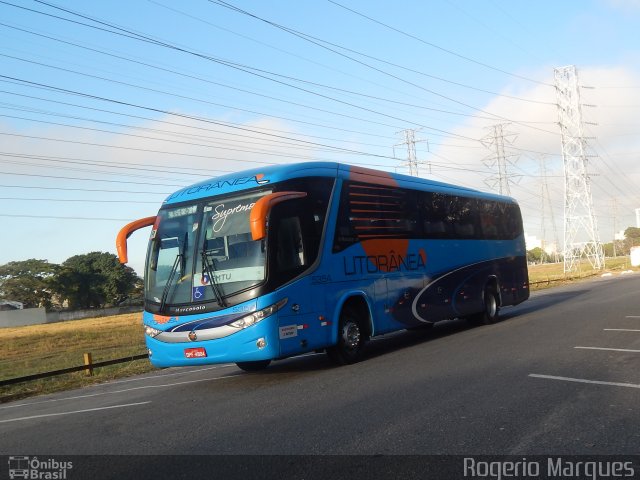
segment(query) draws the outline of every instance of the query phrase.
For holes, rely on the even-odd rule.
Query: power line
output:
[[[442,51],[449,54],[473,63],[498,72],[517,78],[541,85],[553,87],[553,85],[545,82],[543,82],[498,68],[450,50],[403,31],[348,7],[333,0],[326,0],[329,2],[337,6],[377,24],[382,26],[395,32]]]
[[[73,191],[91,192],[112,193],[142,194],[161,195],[165,196],[170,194],[171,192],[143,191],[118,190],[98,189],[79,188],[61,187],[33,186],[0,184],[0,187],[7,188],[25,189],[46,190]]]
[[[414,87],[428,92],[432,94],[471,109],[490,115],[496,119],[518,123],[516,120],[506,118],[460,101],[446,95],[444,95],[407,80],[361,61],[326,46],[331,45],[340,48],[344,48],[318,38],[278,24],[241,9],[221,0],[207,0],[210,2],[224,7],[259,20],[302,39],[366,67]],[[520,124],[526,127],[551,133],[545,130],[525,124]],[[418,125],[426,128],[430,128],[423,125]]]
[[[527,102],[554,105],[555,103],[538,101],[520,97],[493,92],[469,85],[465,84],[417,70],[401,65],[339,45],[323,40],[318,39],[309,35],[310,38],[314,38],[325,43],[382,63],[430,78],[450,84],[477,91],[497,96]],[[382,86],[365,79],[354,76],[345,72],[314,61],[306,57],[302,56],[286,51],[226,28],[211,23],[202,18],[197,17],[176,9],[167,6],[153,0],[148,0],[150,2],[174,12],[192,19],[223,30],[233,34],[287,54],[355,78],[361,81],[366,81],[375,85]]]
[[[316,142],[301,140],[290,137],[262,132],[258,130],[246,127],[242,127],[191,115],[183,114],[162,109],[132,103],[71,90],[21,79],[0,74],[0,78],[3,78],[33,86],[42,87],[55,91],[91,99],[114,103],[123,106],[133,107],[141,109],[178,117],[202,122],[253,133],[269,137],[295,141],[299,143],[331,148],[338,152],[347,153],[353,153],[359,155],[368,155],[385,158],[389,158],[385,156],[367,153],[354,150],[341,148]],[[457,137],[469,139],[475,141],[475,139],[455,134],[450,134]],[[450,133],[444,131],[441,132]]]
[[[180,187],[184,187],[184,185],[170,184],[165,184],[145,182],[122,181],[122,180],[117,181],[115,180],[82,178],[72,177],[59,176],[36,174],[30,174],[14,172],[10,172],[0,171],[0,174],[31,177],[44,178],[59,179],[72,180],[94,182],[117,183],[121,184],[124,183],[128,184],[147,185],[163,186]]]
[[[218,133],[224,133],[219,130],[215,130],[199,126],[190,125],[163,120],[120,112],[112,110],[90,107],[78,104],[18,93],[0,90],[1,93],[23,97],[62,105],[71,106],[83,109],[106,113],[165,124],[203,131]],[[332,129],[346,133],[352,133],[370,136],[382,139],[392,139],[392,137],[386,137],[366,132],[339,128],[333,126],[314,124],[306,122],[298,122],[304,124],[323,128]],[[333,141],[344,141],[338,139],[330,138],[307,134],[304,134],[305,137]],[[268,132],[287,133],[291,133],[286,131],[270,128],[260,127],[260,129]],[[258,112],[249,112],[271,117],[294,121],[283,117],[276,117]],[[226,124],[236,126],[242,126],[242,124],[227,121]],[[355,143],[367,146],[383,146],[371,144],[356,142]],[[480,148],[471,146],[459,146],[465,148]],[[32,87],[45,89],[47,87]],[[6,81],[8,83],[19,83]],[[256,138],[250,136],[246,138]],[[236,134],[238,137],[243,135]],[[459,147],[456,145],[447,145]]]
[[[50,7],[109,27],[119,31],[114,31],[31,9],[24,9],[99,30],[152,44],[198,57],[219,64],[280,84],[323,98],[341,103],[359,109],[429,129],[437,132],[450,133],[426,125],[422,125],[347,102],[343,101],[263,75],[264,72],[273,75],[277,75],[272,72],[268,72],[200,53],[143,35],[104,21],[99,20],[40,0],[33,0]],[[282,26],[256,16],[225,2],[209,0],[211,2],[231,9],[258,19],[306,40],[367,67],[403,82],[469,108],[482,112],[502,120],[518,123],[515,119],[508,119],[472,106],[423,87],[377,68],[317,43],[315,38]],[[536,127],[522,123],[526,127],[538,130],[545,131]],[[1,2],[12,6],[16,6],[3,1]]]
[[[44,219],[67,220],[78,220],[87,221],[91,220],[100,221],[110,221],[125,222],[129,222],[133,220],[132,218],[122,219],[124,218],[112,218],[90,217],[75,217],[65,216],[43,215],[16,214],[6,214],[0,213],[0,217],[27,218],[40,218]]]
[[[58,202],[88,203],[125,203],[130,204],[133,202],[130,200],[112,200],[90,199],[70,199],[48,198],[36,198],[14,197],[0,197],[0,200],[25,201],[35,201]],[[138,204],[144,203],[145,204],[158,204],[158,201],[144,201],[136,200],[135,203]]]

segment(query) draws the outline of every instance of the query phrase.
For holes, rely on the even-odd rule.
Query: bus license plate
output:
[[[201,347],[197,348],[187,348],[184,350],[184,354],[186,358],[200,358],[207,357],[207,354],[205,348]]]

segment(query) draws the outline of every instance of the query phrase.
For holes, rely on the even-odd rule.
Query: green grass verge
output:
[[[82,365],[84,353],[92,353],[92,362],[97,362],[146,353],[141,322],[141,313],[137,313],[72,321],[41,325],[0,329],[0,343],[3,347],[0,351],[0,380],[3,380]],[[83,372],[76,372],[18,384],[0,387],[0,403],[21,398],[99,383],[117,378],[138,374],[155,370],[146,359],[94,369],[92,376],[88,376]]]
[[[586,261],[580,262],[578,272],[565,274],[563,263],[557,263],[534,265],[529,265],[529,279],[531,286],[531,290],[537,290],[582,280],[596,276],[600,276],[606,273],[618,273],[622,271],[631,270],[637,271],[639,269],[630,267],[630,261],[629,256],[625,257],[609,258],[605,259],[605,270],[593,270],[590,264]]]

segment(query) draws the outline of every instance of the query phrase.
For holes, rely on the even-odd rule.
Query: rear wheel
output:
[[[477,325],[496,323],[499,319],[499,301],[496,289],[493,285],[486,285],[484,291],[483,299],[484,309],[482,312],[471,316],[469,318],[470,323]]]
[[[241,369],[248,372],[254,372],[263,370],[267,368],[271,362],[271,360],[264,360],[260,361],[238,362],[235,364]]]
[[[343,365],[355,363],[361,358],[367,338],[364,321],[356,312],[350,309],[346,309],[341,316],[338,331],[338,339],[337,344],[331,347],[327,348],[327,353],[330,359],[335,363],[339,365]]]

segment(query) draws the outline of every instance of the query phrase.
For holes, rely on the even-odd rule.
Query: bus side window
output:
[[[277,234],[276,260],[279,271],[286,271],[295,269],[305,264],[305,254],[303,246],[301,226],[300,219],[296,216],[279,219]]]

